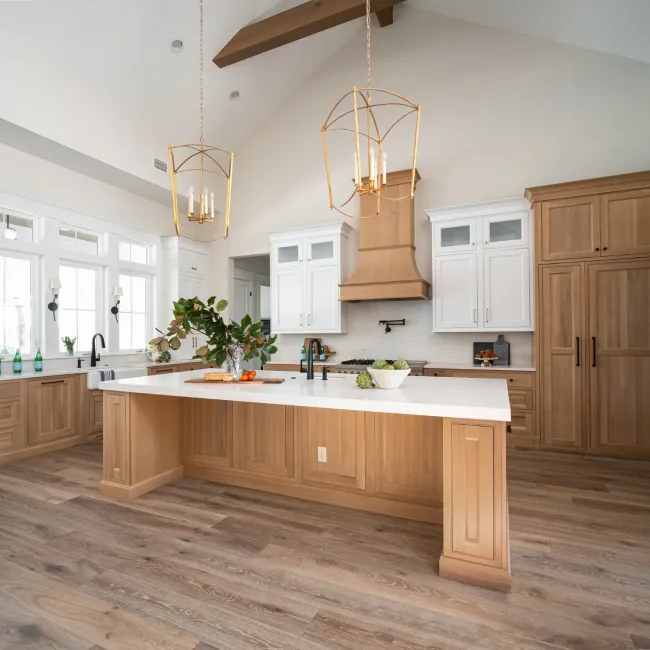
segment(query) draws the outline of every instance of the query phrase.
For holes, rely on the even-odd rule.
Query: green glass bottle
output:
[[[22,360],[19,349],[17,349],[13,360],[13,370],[14,374],[18,374],[22,372]]]
[[[40,348],[37,348],[36,357],[35,355],[34,362],[34,371],[38,372],[43,371],[43,359],[40,350]]]

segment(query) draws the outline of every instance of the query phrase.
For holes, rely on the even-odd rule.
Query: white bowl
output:
[[[367,370],[373,379],[378,388],[391,390],[396,389],[400,386],[411,371],[411,369],[401,370],[379,370],[368,367]]]

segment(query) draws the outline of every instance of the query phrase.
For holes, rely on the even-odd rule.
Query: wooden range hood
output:
[[[359,251],[357,267],[350,279],[340,286],[340,300],[351,302],[389,300],[429,300],[430,284],[421,277],[416,266],[414,238],[414,199],[401,202],[382,200],[380,215],[360,220],[359,236]],[[388,173],[386,189],[381,193],[384,198],[406,196],[410,193],[411,170]],[[376,198],[367,195],[360,198],[361,215],[374,214],[376,209]],[[416,183],[421,178],[416,170]],[[399,210],[394,212],[399,204]]]

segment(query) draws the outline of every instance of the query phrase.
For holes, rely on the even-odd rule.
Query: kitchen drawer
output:
[[[533,413],[524,413],[514,412],[511,414],[510,429],[507,433],[518,437],[535,438],[534,423]]]
[[[431,377],[446,377],[450,376],[449,371],[441,369],[424,368],[424,376]]]
[[[22,425],[7,427],[0,427],[0,454],[17,450],[25,447],[26,443],[24,429]]]
[[[6,399],[19,398],[21,390],[21,383],[18,381],[3,380],[5,381],[0,381],[0,400]]]
[[[178,367],[175,365],[163,365],[154,367],[148,369],[149,376],[150,375],[168,374],[176,372]]]
[[[0,400],[0,427],[3,427],[21,424],[21,404],[19,399],[6,399],[4,400]]]
[[[300,372],[300,364],[266,364],[263,366],[263,370],[275,371]],[[306,368],[306,361],[305,366]]]
[[[512,372],[497,370],[485,370],[471,371],[451,371],[449,376],[456,377],[483,378],[495,378],[507,380],[509,389],[516,388],[533,389],[534,385],[534,372]]]
[[[534,407],[534,398],[532,390],[522,390],[510,389],[509,394],[511,409],[519,411],[532,411]]]

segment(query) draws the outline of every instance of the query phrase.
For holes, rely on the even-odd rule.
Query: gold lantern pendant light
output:
[[[172,145],[168,146],[170,169],[174,223],[177,236],[183,236],[196,241],[215,241],[227,238],[229,231],[234,153],[204,143],[203,125],[204,121],[203,20],[203,0],[200,0],[200,28],[199,41],[200,49],[199,144]],[[179,215],[179,198],[178,181],[182,174],[186,174],[185,179],[189,180],[189,187],[187,199],[187,224],[197,224],[202,227],[180,228],[186,217]],[[217,224],[215,208],[215,191],[218,183],[225,184],[225,211],[223,226]],[[195,194],[195,185],[198,190],[198,198]]]
[[[416,178],[416,167],[421,107],[402,96],[388,90],[371,87],[371,21],[370,0],[366,0],[366,47],[367,87],[359,90],[355,85],[352,91],[343,96],[334,106],[321,130],[324,150],[329,194],[330,208],[349,218],[365,218],[378,216],[382,210],[382,200],[391,202],[390,214],[397,212],[402,204],[414,197]],[[414,128],[410,193],[398,197],[381,195],[387,184],[387,173],[388,155],[386,140],[396,126],[406,120],[410,116],[414,116]],[[354,190],[348,199],[339,204],[335,201],[333,192],[328,139],[334,131],[354,133],[354,144],[350,147],[352,155],[349,164],[353,171]],[[376,197],[376,210],[361,216],[349,212],[345,209],[356,195]],[[388,122],[381,130],[382,116],[389,116]],[[352,107],[348,107],[351,99]]]

